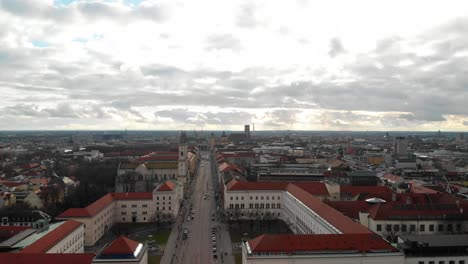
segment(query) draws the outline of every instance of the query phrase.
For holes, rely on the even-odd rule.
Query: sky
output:
[[[0,0],[0,130],[37,129],[61,130],[100,129],[109,130],[155,129],[168,130],[193,129],[216,130],[242,130],[244,124],[255,124],[255,130],[293,130],[468,131],[468,1],[363,1],[323,1],[289,0],[285,1],[153,0]]]

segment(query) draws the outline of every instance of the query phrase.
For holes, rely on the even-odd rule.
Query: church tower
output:
[[[179,145],[179,149],[178,170],[178,177],[181,178],[186,178],[188,173],[187,162],[188,146],[188,142],[186,134],[183,130],[180,136]]]

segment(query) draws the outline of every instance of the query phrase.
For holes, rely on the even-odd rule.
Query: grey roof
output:
[[[412,242],[427,243],[427,247],[454,247],[458,246],[459,247],[468,246],[468,235],[422,235],[418,236],[414,235],[403,235],[399,236],[407,242]]]
[[[16,244],[20,241],[31,235],[37,231],[36,229],[26,229],[24,230],[12,237],[0,243],[0,248],[1,248],[5,247],[10,248],[15,244]]]
[[[351,172],[346,172],[347,176],[352,177],[377,177],[377,172],[373,171],[353,171]]]

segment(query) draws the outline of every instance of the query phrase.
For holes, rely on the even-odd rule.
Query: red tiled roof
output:
[[[284,182],[243,182],[235,180],[233,180],[229,182],[227,186],[228,190],[233,191],[257,190],[285,190],[287,185],[290,183]]]
[[[310,252],[317,251],[321,252],[326,251],[339,251],[336,253],[340,253],[343,251],[357,251],[361,253],[380,252],[384,251],[391,252],[397,252],[399,251],[377,235],[372,233],[368,233],[366,234],[312,234],[300,235],[290,234],[268,235],[262,235],[253,239],[248,241],[249,247],[253,253],[266,253],[283,252],[290,254],[297,252]]]
[[[440,204],[418,203],[414,203],[411,200],[411,204],[405,204],[399,201],[397,202],[389,202],[382,204],[378,204],[370,207],[369,211],[369,218],[376,220],[397,219],[403,217],[406,219],[423,219],[426,217],[431,217],[440,216],[444,215],[444,217],[449,218],[459,218],[468,219],[468,213],[464,210],[460,209],[464,207],[457,208],[456,204]]]
[[[16,187],[18,186],[27,184],[26,182],[22,182],[8,181],[4,181],[0,182],[2,184],[5,186],[12,188],[12,187]]]
[[[335,209],[340,212],[349,217],[353,219],[359,219],[359,212],[367,212],[370,207],[370,206],[367,202],[363,201],[324,201],[324,203]]]
[[[320,196],[329,196],[329,193],[327,188],[325,184],[321,182],[295,182],[293,184],[304,190],[313,195]]]
[[[139,200],[152,199],[152,193],[150,192],[129,192],[125,193],[111,193],[114,199],[117,200]]]
[[[87,217],[95,215],[108,206],[115,200],[120,200],[131,199],[129,200],[138,199],[152,199],[152,192],[130,192],[128,193],[110,193],[102,197],[86,207],[87,208],[70,208],[65,211],[56,217],[58,218],[79,217]]]
[[[358,223],[355,222],[348,217],[339,212],[321,201],[320,200],[304,190],[293,184],[289,184],[287,187],[287,191],[296,198],[300,200],[304,204],[320,216],[325,220],[343,233],[345,234],[366,233],[371,233],[368,229]]]
[[[77,221],[71,220],[67,220],[59,226],[31,244],[23,249],[20,253],[45,253],[64,238],[82,225],[84,224]]]
[[[95,255],[90,253],[88,254],[57,254],[29,253],[24,253],[20,254],[14,253],[1,253],[0,256],[2,263],[15,264],[26,264],[35,263],[40,264],[44,263],[51,264],[64,264],[62,263],[71,264],[92,264]]]
[[[413,193],[430,194],[434,194],[439,193],[439,192],[430,188],[423,186],[422,186],[415,184],[410,184],[410,191]]]
[[[157,190],[158,191],[171,191],[175,188],[175,184],[174,183],[170,181],[166,181],[166,182],[159,186]]]
[[[394,183],[399,181],[403,179],[401,178],[403,177],[389,173],[387,173],[382,176],[383,178],[388,180],[389,181]]]
[[[114,240],[101,254],[105,255],[122,254],[134,254],[135,251],[140,243],[130,239],[124,236],[120,236],[120,237]]]
[[[340,186],[340,191],[342,194],[345,193],[349,194],[353,197],[354,197],[361,194],[365,194],[367,199],[368,198],[374,198],[374,197],[383,199],[388,201],[392,199],[392,193],[393,193],[391,189],[385,186]]]

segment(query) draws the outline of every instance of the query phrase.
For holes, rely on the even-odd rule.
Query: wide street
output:
[[[231,247],[230,238],[225,225],[217,221],[219,218],[216,212],[211,164],[209,154],[203,154],[197,174],[188,185],[188,191],[189,197],[184,202],[184,207],[181,212],[172,231],[161,263],[197,263],[201,264],[210,263],[235,263],[231,253]],[[216,227],[215,238],[215,243],[213,243],[212,234],[212,227]],[[183,232],[186,228],[188,232],[187,240],[183,238]],[[215,213],[215,221],[212,221],[212,214]],[[212,250],[215,245],[215,251]]]

